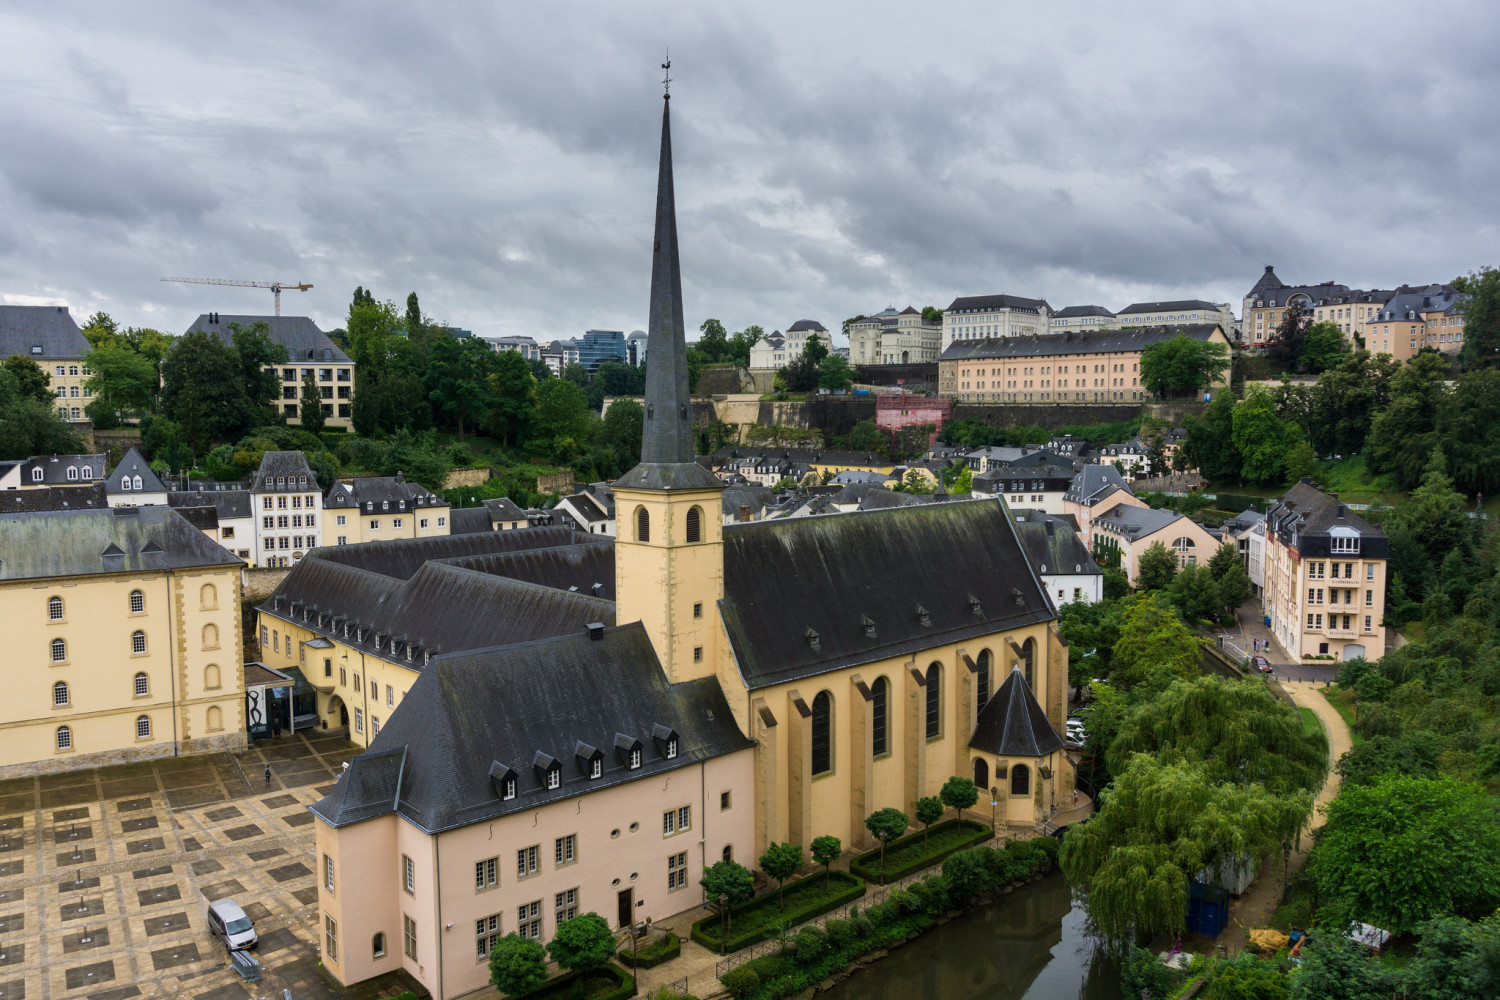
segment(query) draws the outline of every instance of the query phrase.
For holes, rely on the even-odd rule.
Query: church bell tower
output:
[[[646,628],[670,681],[676,682],[714,674],[721,631],[717,602],[723,597],[722,481],[695,462],[674,199],[670,133],[670,92],[664,98],[648,333],[648,361],[641,463],[615,482],[616,538],[616,623],[640,620]]]

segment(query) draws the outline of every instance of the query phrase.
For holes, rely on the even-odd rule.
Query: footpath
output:
[[[1252,886],[1231,904],[1228,924],[1220,939],[1221,946],[1228,955],[1238,954],[1247,944],[1246,933],[1249,929],[1268,926],[1271,917],[1280,902],[1285,879],[1296,873],[1305,864],[1311,845],[1310,833],[1325,823],[1325,806],[1337,796],[1341,780],[1334,768],[1340,757],[1352,748],[1352,736],[1348,726],[1322,693],[1322,686],[1311,682],[1283,682],[1282,686],[1298,706],[1312,709],[1322,725],[1329,742],[1329,774],[1316,798],[1313,813],[1294,847],[1284,874],[1279,851],[1269,854]]]

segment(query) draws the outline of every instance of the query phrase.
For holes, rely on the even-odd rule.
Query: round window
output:
[[[629,828],[632,833],[639,831],[639,822],[633,822]]]
[[[638,873],[632,873],[629,877],[629,881],[633,883],[638,879]]]
[[[614,878],[611,883],[612,887],[617,887],[621,884],[621,880],[618,878]]]
[[[611,839],[617,839],[621,836],[621,831],[617,828],[612,830],[610,834]]]

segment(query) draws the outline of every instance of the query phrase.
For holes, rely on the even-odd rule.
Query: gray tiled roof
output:
[[[995,295],[956,297],[944,313],[982,311],[1007,308],[1025,312],[1038,312],[1044,308],[1051,310],[1045,300],[1028,298],[1006,294]]]
[[[954,341],[940,356],[939,361],[1040,356],[1052,356],[1139,351],[1154,344],[1183,335],[1205,342],[1220,328],[1218,324],[1185,324],[1098,331],[960,340]]]
[[[1123,316],[1140,313],[1181,311],[1194,310],[1205,310],[1211,312],[1219,312],[1220,305],[1202,300],[1173,300],[1169,301],[1143,302],[1133,303],[1120,311],[1119,315]]]
[[[1040,757],[1064,748],[1064,742],[1053,727],[1027,685],[1020,670],[1014,667],[1005,682],[979,713],[969,747],[999,756],[1020,757]]]
[[[820,323],[814,320],[803,319],[795,322],[788,328],[787,332],[798,332],[802,331],[817,332],[827,332],[825,327]]]
[[[1054,318],[1071,318],[1085,316],[1096,316],[1113,318],[1117,315],[1104,307],[1096,305],[1083,305],[1081,306],[1070,306],[1053,313]]]
[[[0,581],[233,565],[243,565],[243,560],[211,541],[168,506],[147,506],[104,509],[50,511],[0,516]]]
[[[106,466],[106,454],[90,454],[38,456],[21,460],[19,473],[22,484],[27,485],[40,482],[48,486],[74,486],[87,482],[103,480]],[[37,479],[34,472],[39,468],[42,472],[42,477]],[[85,467],[91,472],[86,479],[82,473]],[[69,477],[69,469],[74,471]]]
[[[185,508],[210,506],[215,509],[220,520],[252,517],[251,495],[245,490],[220,491],[204,490],[168,492],[168,504],[175,508]]]
[[[1054,618],[1054,614],[1000,502],[927,503],[913,508],[728,525],[724,530],[725,597],[720,606],[737,662],[752,689]],[[867,635],[862,616],[874,621],[874,636]]]
[[[474,533],[489,533],[494,531],[494,523],[488,510],[484,506],[450,509],[449,518],[450,535],[458,535]]]
[[[551,526],[512,531],[492,531],[482,534],[468,534],[389,540],[321,549],[313,558],[349,565],[384,576],[403,580],[408,579],[427,562],[435,560],[449,561],[519,550],[536,550],[584,543],[607,544],[598,537],[580,533],[564,527]]]
[[[386,503],[391,505],[388,509],[401,512],[411,510],[448,506],[447,501],[418,483],[407,481],[399,473],[392,477],[362,477],[336,481],[328,490],[323,503],[324,509],[347,509],[358,508],[371,509],[366,505]]]
[[[303,451],[267,451],[251,481],[251,492],[319,490],[319,486]],[[276,484],[278,476],[286,479],[285,484]]]
[[[1327,493],[1305,478],[1268,506],[1265,518],[1267,534],[1273,533],[1284,545],[1295,546],[1302,556],[1326,556],[1330,554],[1330,538],[1334,528],[1358,533],[1362,558],[1385,558],[1389,549],[1388,538],[1382,530],[1370,524],[1342,503],[1336,495]]]
[[[136,449],[132,445],[106,479],[106,492],[112,495],[128,493],[167,493],[167,488]],[[126,476],[141,478],[141,485],[137,488],[132,485],[130,489],[123,489],[121,483]]]
[[[1053,516],[1037,511],[1014,510],[1013,518],[1017,532],[1031,565],[1040,574],[1097,574],[1101,572],[1071,520]]]
[[[90,351],[90,345],[65,306],[52,306],[0,305],[0,360],[18,354],[38,361],[49,360],[80,360]]]
[[[1066,501],[1076,502],[1086,506],[1090,506],[1116,489],[1122,489],[1134,496],[1130,487],[1118,470],[1111,465],[1099,464],[1087,464],[1078,472],[1064,497]]]
[[[1284,283],[1276,276],[1272,265],[1266,265],[1263,273],[1246,296],[1251,298],[1258,297],[1269,291],[1277,288],[1284,287]]]
[[[1094,520],[1094,526],[1111,528],[1132,540],[1148,536],[1164,529],[1180,520],[1191,520],[1184,515],[1170,510],[1120,504],[1109,509]]]
[[[11,490],[0,493],[0,514],[61,510],[96,509],[107,507],[107,499],[102,480],[86,486],[80,485]]]
[[[669,685],[643,626],[633,622],[592,639],[581,629],[550,639],[439,657],[423,672],[366,753],[354,759],[328,796],[310,808],[327,822],[337,827],[394,811],[425,832],[435,833],[639,780],[661,780],[664,774],[754,745],[740,733],[717,682],[711,678]],[[577,754],[592,747],[602,751],[602,776],[591,780]],[[552,759],[561,766],[561,786],[550,790],[534,761]],[[516,778],[516,797],[504,801],[492,775]],[[642,765],[630,770],[627,747],[639,743]],[[665,733],[677,738],[676,757],[667,758]]]
[[[232,342],[231,322],[247,329],[260,321],[268,324],[267,336],[274,342],[286,347],[292,364],[312,362],[350,363],[349,357],[321,331],[309,317],[299,316],[201,314],[185,332],[203,331],[216,335],[226,343]]]

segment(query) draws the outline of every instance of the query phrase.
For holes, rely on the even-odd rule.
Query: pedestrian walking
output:
[[[271,781],[271,769],[268,764],[264,770],[264,776],[266,784],[269,785]]]
[[[1078,802],[1078,792],[1076,788],[1073,791],[1073,804],[1076,806]]]

